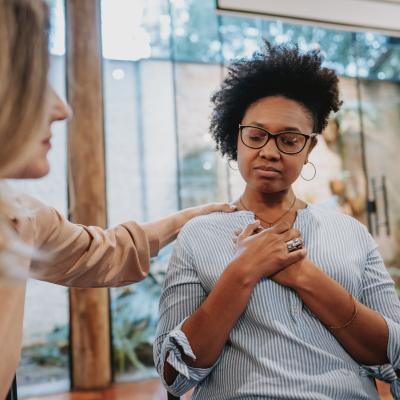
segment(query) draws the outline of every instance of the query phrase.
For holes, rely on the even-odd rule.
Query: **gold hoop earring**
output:
[[[313,174],[311,178],[305,178],[302,173],[300,175],[302,179],[306,181],[310,181],[314,179],[317,173],[316,167],[315,166],[312,162],[308,161],[307,162],[305,165],[310,164],[312,166],[313,170]]]
[[[228,161],[228,165],[230,169],[234,171],[238,171],[239,169],[237,163],[237,161],[231,159],[229,160]],[[236,164],[236,168],[232,167],[232,164],[230,163],[235,162]]]

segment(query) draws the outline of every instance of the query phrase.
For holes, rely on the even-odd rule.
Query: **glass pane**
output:
[[[211,94],[219,85],[221,77],[221,66],[215,65],[184,63],[177,63],[176,68],[176,96],[177,118],[177,129],[179,141],[179,149],[181,193],[182,208],[214,201],[228,201],[228,194],[227,165],[215,150],[215,145],[209,133],[210,101]]]
[[[400,295],[400,198],[398,190],[400,186],[400,177],[397,172],[398,158],[398,150],[400,146],[400,138],[399,134],[400,126],[400,83],[393,81],[371,80],[365,80],[361,81],[362,116],[365,135],[367,165],[369,181],[369,198],[376,201],[376,212],[372,214],[371,223],[371,229],[379,245],[387,266],[397,284],[397,288]],[[375,71],[377,76],[386,70],[385,65],[396,65],[398,53],[394,51],[390,53],[384,63]]]
[[[338,209],[358,219],[362,222],[366,222],[364,205],[366,200],[364,172],[362,168],[361,138],[359,130],[359,123],[357,109],[357,103],[356,82],[350,78],[340,78],[339,83],[341,97],[344,103],[338,114],[330,120],[327,127],[319,137],[317,145],[310,154],[309,161],[315,165],[316,173],[314,178],[308,181],[314,174],[314,168],[309,165],[304,166],[301,177],[295,182],[294,187],[297,195],[309,203],[316,203],[329,208]]]
[[[150,57],[155,58],[169,58],[170,54],[170,32],[171,28],[168,1],[164,0],[137,0],[133,1],[119,0],[101,0],[102,35],[103,55],[106,59],[121,60],[137,60]]]
[[[177,181],[173,99],[172,93],[171,64],[165,61],[146,61],[136,62],[107,60],[104,65],[107,175],[107,184],[109,224],[113,225],[130,219],[145,221],[169,214],[177,209]],[[114,362],[117,380],[132,380],[156,376],[153,366],[152,353],[152,344],[157,315],[161,285],[170,249],[165,249],[152,263],[152,275],[143,282],[130,287],[111,289]],[[163,80],[164,84],[160,86],[154,75]]]
[[[56,391],[68,390],[70,386],[69,369],[69,316],[68,293],[66,288],[38,281],[30,280],[27,286],[25,308],[23,346],[21,362],[17,372],[18,392],[20,397],[45,394]],[[56,207],[62,214],[67,215],[68,206],[67,185],[66,123],[55,123],[53,127],[52,149],[49,154],[51,170],[49,175],[39,180],[11,181],[16,187],[36,197],[47,204]],[[64,4],[62,0],[49,1],[51,8],[52,27],[50,43],[51,57],[50,75],[49,79],[56,91],[65,99],[65,76],[64,37],[65,33],[64,20]]]
[[[107,176],[107,186],[109,217],[109,224],[113,225],[131,219],[142,221],[154,219],[172,212],[177,208],[176,164],[173,103],[171,79],[171,66],[169,62],[161,61],[150,61],[134,62],[109,60],[105,62],[104,74],[105,88]],[[115,358],[114,363],[117,380],[135,379],[155,376],[153,365],[151,344],[157,316],[158,300],[166,260],[164,251],[152,264],[153,275],[145,281],[132,287],[111,290],[112,302],[113,345]],[[154,75],[163,80],[166,84],[159,87]],[[123,78],[114,78],[121,75],[123,70]]]
[[[173,48],[173,55],[176,60],[183,61],[193,61],[211,63],[220,62],[220,42],[218,30],[218,20],[215,11],[215,7],[214,0],[205,0],[201,1],[191,0],[180,0],[176,1],[170,1],[171,7],[170,11],[172,32],[171,44]]]
[[[358,62],[358,73],[360,77],[376,80],[391,80],[400,81],[400,38],[390,37],[375,33],[358,33],[354,35],[357,45],[355,46]]]
[[[146,56],[132,57],[135,41],[122,46],[128,56],[107,53],[104,47],[104,87],[107,181],[107,193],[109,226],[131,219],[138,221],[153,220],[177,210],[178,206],[177,178],[177,149],[176,142],[173,73],[172,62],[156,58],[146,61]],[[166,248],[152,263],[150,277],[143,282],[131,286],[111,290],[112,325],[114,364],[117,381],[141,379],[158,376],[153,368],[152,345],[158,313],[158,300],[170,250]],[[125,14],[128,21],[136,11],[142,16],[135,23],[150,38],[151,52],[169,57],[169,47],[165,48],[164,43],[169,44],[169,16],[164,14],[168,7],[168,1],[152,1],[132,3],[102,1],[103,36],[110,35],[116,24],[115,15]],[[168,26],[159,27],[154,21],[168,22]]]

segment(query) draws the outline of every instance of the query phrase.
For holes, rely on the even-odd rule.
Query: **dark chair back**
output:
[[[17,400],[17,387],[16,378],[15,376],[11,387],[8,394],[7,395],[6,400]]]

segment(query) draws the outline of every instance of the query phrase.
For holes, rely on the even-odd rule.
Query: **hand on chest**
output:
[[[310,234],[308,233],[303,234],[303,238],[308,255],[311,260],[328,275],[345,287],[355,289],[360,288],[365,259],[365,255],[361,252],[356,250],[351,241],[332,238],[327,232],[319,231],[315,231]],[[236,249],[233,239],[235,229],[244,227],[238,226],[237,228],[227,229],[221,229],[220,231],[208,232],[203,236],[201,242],[196,243],[195,263],[200,281],[207,292],[211,291],[234,256]]]

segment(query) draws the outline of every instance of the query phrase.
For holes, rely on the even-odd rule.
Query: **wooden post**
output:
[[[104,153],[102,84],[100,20],[100,0],[66,0],[67,62],[67,87],[68,99],[73,110],[74,116],[69,125],[69,177],[70,217],[72,221],[87,225],[106,226],[106,209]],[[74,389],[92,389],[106,387],[111,381],[109,306],[108,289],[70,289],[72,365],[72,384]]]

